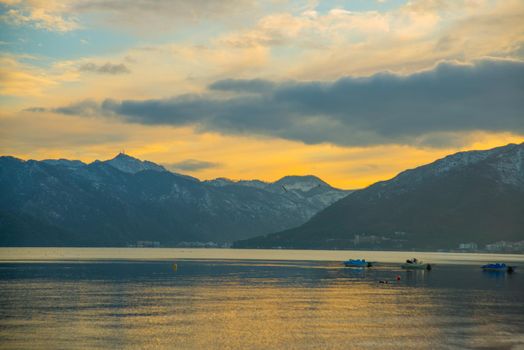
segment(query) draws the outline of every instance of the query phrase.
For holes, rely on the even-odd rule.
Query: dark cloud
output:
[[[99,65],[91,62],[90,63],[86,63],[80,66],[79,69],[80,71],[96,73],[103,74],[109,74],[113,75],[122,74],[126,74],[131,72],[127,66],[123,63],[117,64],[107,63]]]
[[[241,79],[226,79],[224,80],[220,80],[213,83],[209,86],[209,90],[217,90],[237,92],[260,93],[265,93],[270,92],[275,86],[275,84],[266,80],[258,79],[245,80]]]
[[[198,171],[213,168],[219,167],[221,164],[217,163],[193,159],[188,159],[175,163],[167,164],[163,164],[168,168],[173,170],[190,171]]]
[[[366,145],[391,143],[428,145],[435,147],[461,137],[461,133],[479,130],[500,132],[509,131],[524,134],[524,63],[519,61],[497,60],[482,60],[470,65],[442,63],[433,69],[406,76],[382,73],[367,77],[345,77],[332,82],[292,82],[278,83],[260,80],[224,80],[213,83],[210,90],[244,91],[249,90],[250,94],[240,94],[232,98],[222,99],[209,95],[185,95],[167,99],[105,101],[101,103],[88,101],[52,110],[57,113],[87,115],[117,115],[131,123],[174,125],[194,125],[201,131],[211,130],[229,134],[256,134],[273,136],[310,143],[327,142],[342,145]]]
[[[108,114],[103,112],[103,106],[94,100],[87,99],[82,101],[78,102],[65,106],[54,108],[33,107],[24,109],[24,111],[37,113],[50,112],[62,114],[67,115],[92,116],[99,116],[102,114]]]

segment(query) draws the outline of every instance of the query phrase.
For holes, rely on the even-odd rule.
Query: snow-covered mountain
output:
[[[474,242],[480,245],[502,240],[515,241],[524,240],[524,144],[513,144],[484,151],[460,152],[420,167],[402,172],[391,180],[376,183],[365,189],[359,190],[321,211],[305,224],[293,229],[236,243],[237,247],[342,248],[423,249],[456,248],[460,242]]]
[[[510,145],[495,148],[483,151],[475,151],[461,152],[447,156],[432,163],[415,169],[404,171],[390,181],[393,183],[403,183],[410,184],[419,183],[428,179],[470,167],[481,165],[485,166],[484,171],[488,171],[493,180],[502,183],[514,185],[523,188],[524,186],[524,167],[523,163],[524,155],[524,148],[523,144],[508,144]]]
[[[142,161],[138,159],[123,153],[119,153],[117,156],[112,159],[105,161],[106,164],[108,164],[117,169],[124,172],[133,174],[142,171],[146,170],[161,171],[167,171],[164,167],[149,161]]]
[[[330,187],[327,183],[315,176],[311,175],[307,175],[305,176],[286,176],[272,184],[271,183],[270,190],[274,192],[291,191],[296,191],[307,192],[314,188],[321,187]]]
[[[308,208],[308,212],[306,216],[312,215],[353,191],[341,191],[332,187],[328,184],[316,176],[310,175],[300,176],[294,175],[292,176],[286,176],[274,182],[265,182],[258,180],[242,180],[236,181],[225,178],[218,178],[213,180],[205,181],[206,184],[217,187],[231,186],[232,185],[256,188],[286,197],[296,202],[300,202]]]
[[[218,187],[233,185],[239,185],[248,187],[252,187],[260,189],[264,189],[271,184],[260,180],[239,180],[237,181],[226,178],[220,177],[222,178],[218,178],[211,180],[209,180],[203,181],[207,184]]]
[[[234,181],[223,179],[202,182],[189,176],[173,173],[154,163],[140,160],[124,154],[120,154],[113,159],[86,164],[79,161],[60,160],[26,161],[11,157],[0,157],[0,245],[123,245],[141,240],[158,241],[164,245],[174,245],[183,241],[205,241],[225,242],[249,237],[295,226],[304,222],[326,206],[347,195],[349,191],[335,189],[318,179],[322,186],[308,187],[303,184],[311,182],[309,177],[294,177],[286,180],[287,191],[274,189],[282,187],[278,181],[272,185],[258,180]]]

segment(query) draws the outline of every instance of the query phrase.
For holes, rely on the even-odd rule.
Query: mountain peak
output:
[[[113,159],[127,159],[140,160],[127,154],[123,152],[119,152]]]
[[[280,179],[273,184],[279,186],[284,186],[286,190],[298,190],[306,192],[316,187],[331,187],[331,186],[316,176],[312,175],[288,175],[290,176],[285,176]]]
[[[484,172],[489,169],[493,170],[492,174],[497,174],[497,179],[505,183],[518,185],[524,187],[524,148],[524,143],[520,144],[511,144],[486,150],[479,150],[463,151],[452,154],[425,165],[403,171],[393,178],[387,181],[381,181],[369,187],[381,187],[401,184],[411,186],[432,177],[441,176],[468,168],[474,166],[481,167],[485,164]]]
[[[325,182],[318,177],[314,175],[287,175],[281,178],[282,179],[277,180],[277,182],[282,181],[298,181],[303,180],[310,181],[314,181]]]
[[[211,185],[215,187],[221,187],[229,185],[235,184],[236,182],[230,179],[224,177],[220,177],[212,180],[205,180],[204,183]]]
[[[161,171],[167,171],[164,167],[152,162],[148,161],[143,161],[122,152],[121,152],[116,156],[109,160],[103,162],[121,171],[128,173],[135,173],[146,170]]]

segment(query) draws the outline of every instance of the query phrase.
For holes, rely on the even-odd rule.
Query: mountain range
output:
[[[267,248],[386,249],[444,249],[457,248],[460,243],[469,242],[481,245],[503,240],[516,242],[524,240],[524,144],[513,144],[484,151],[460,152],[420,167],[402,172],[390,180],[376,183],[364,189],[356,191],[321,211],[304,224],[292,229],[237,242],[233,246],[244,248]]]
[[[268,183],[258,180],[234,181],[222,178],[208,181],[201,181],[193,177],[172,172],[160,165],[147,161],[143,161],[122,153],[107,161],[95,161],[89,164],[76,160],[59,159],[51,160],[23,160],[8,156],[0,157],[0,246],[122,246],[141,241],[157,241],[163,246],[173,246],[186,242],[230,242],[300,225],[324,208],[351,192],[334,188],[315,176],[287,176],[273,183]]]

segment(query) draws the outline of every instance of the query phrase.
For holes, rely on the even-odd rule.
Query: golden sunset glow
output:
[[[524,141],[523,115],[514,115],[519,108],[512,100],[500,99],[509,108],[500,110],[500,114],[480,116],[485,110],[480,91],[478,106],[467,95],[458,106],[446,92],[462,79],[461,70],[470,68],[471,80],[480,85],[495,83],[489,72],[510,66],[520,71],[523,57],[524,27],[522,1],[436,1],[421,0],[297,2],[293,1],[258,3],[231,0],[214,6],[205,2],[182,6],[170,2],[143,7],[132,1],[115,13],[117,5],[86,4],[78,0],[58,1],[1,1],[0,76],[0,153],[26,159],[71,158],[87,162],[112,158],[122,150],[135,157],[156,162],[173,171],[204,179],[223,178],[274,181],[286,175],[315,174],[335,187],[357,189],[458,151],[482,149]],[[416,79],[433,79],[437,75],[439,87],[423,93],[436,95],[417,97]],[[385,97],[378,86],[391,83],[384,109],[374,109]],[[363,96],[347,102],[338,95],[348,96],[360,86]],[[205,165],[185,170],[173,165],[188,161]],[[325,93],[319,101],[305,93],[324,85],[316,94]],[[503,88],[514,84],[502,82]],[[362,81],[369,85],[362,89]]]

